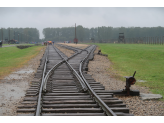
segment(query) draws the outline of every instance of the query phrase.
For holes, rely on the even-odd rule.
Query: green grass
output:
[[[33,44],[4,44],[1,46],[5,46],[16,45],[35,45]]]
[[[1,46],[5,46],[16,45],[20,45],[18,44],[4,44]]]
[[[98,43],[100,44],[95,44],[99,46],[103,54],[108,54],[108,58],[112,61],[113,65],[112,67],[117,71],[120,76],[132,76],[135,70],[136,72],[137,70],[135,77],[138,80],[144,80],[148,82],[140,83],[138,82],[136,83],[137,85],[149,87],[152,92],[155,93],[160,94],[164,96],[164,45],[153,45],[135,44],[102,44]]]
[[[43,47],[44,46],[35,46],[31,47],[23,49],[19,49],[16,47],[8,47],[0,48],[0,77],[1,79],[5,76],[9,74],[18,68],[22,67],[25,64],[32,58],[36,56]]]

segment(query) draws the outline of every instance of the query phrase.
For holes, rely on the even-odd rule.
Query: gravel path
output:
[[[125,87],[125,82],[118,80],[114,78],[114,72],[111,68],[111,64],[112,64],[106,56],[97,55],[98,49],[99,48],[96,48],[95,53],[94,60],[89,62],[89,71],[88,73],[98,82],[99,82],[105,86],[105,90],[117,90],[124,89]],[[140,100],[141,99],[137,96],[132,97],[132,96],[127,97],[123,96],[122,97],[118,96],[116,97],[120,99],[127,105],[127,106],[130,110],[130,114],[131,113],[137,116],[164,116],[164,103],[163,101],[153,100],[146,101]],[[130,88],[134,90],[138,90],[142,93],[151,93],[148,88],[136,86],[137,85],[134,85]]]
[[[36,71],[40,63],[40,59],[42,58],[43,54],[45,51],[45,47],[44,47],[37,56],[29,61],[25,66],[6,77],[2,80],[0,80],[0,116],[14,116],[18,114],[16,113],[17,107],[23,99],[25,95],[26,91],[30,86],[30,83],[34,76],[34,74]]]
[[[61,44],[66,45],[74,47],[83,49],[89,46],[86,44],[80,44],[68,43],[58,43]]]
[[[57,45],[54,46],[56,47],[68,57],[72,56],[75,52],[72,50],[67,49],[59,46]]]

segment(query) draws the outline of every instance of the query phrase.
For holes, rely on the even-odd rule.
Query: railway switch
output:
[[[102,54],[100,49],[98,52],[99,55]]]
[[[131,90],[130,89],[131,85],[134,85],[136,81],[136,79],[134,77],[136,73],[136,70],[133,75],[134,76],[125,77],[126,79],[126,83],[125,90],[122,91],[125,91],[127,95],[130,95],[131,94]]]
[[[136,73],[136,70],[133,75],[133,76],[124,77],[126,78],[126,84],[125,89],[121,90],[114,90],[110,92],[114,94],[114,95],[118,95],[131,96],[139,96],[140,94],[140,92],[136,90],[131,90],[130,88],[132,84],[133,86],[136,82],[136,79],[134,77]]]

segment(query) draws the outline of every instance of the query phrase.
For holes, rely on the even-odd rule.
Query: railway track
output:
[[[64,47],[75,51],[75,53],[69,58],[64,54],[57,48],[55,46],[49,45],[46,50],[41,61],[41,63],[33,80],[30,87],[27,91],[26,95],[24,99],[18,107],[17,110],[18,116],[107,116],[105,115],[112,116],[130,116],[133,114],[129,114],[129,110],[123,102],[117,98],[114,98],[112,93],[105,91],[105,87],[101,84],[93,79],[87,72],[88,68],[87,67],[89,60],[92,60],[94,56],[93,54],[96,46],[92,45],[84,49],[82,49],[60,45]]]

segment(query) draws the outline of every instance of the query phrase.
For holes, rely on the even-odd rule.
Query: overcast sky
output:
[[[42,29],[48,27],[67,27],[74,26],[75,22],[78,25],[82,25],[83,27],[87,27],[89,28],[94,27],[103,26],[122,27],[120,26],[129,27],[153,27],[160,26],[164,27],[164,7],[0,7],[0,28],[16,27],[18,28],[31,27],[39,29],[40,33],[40,38],[43,38]]]

